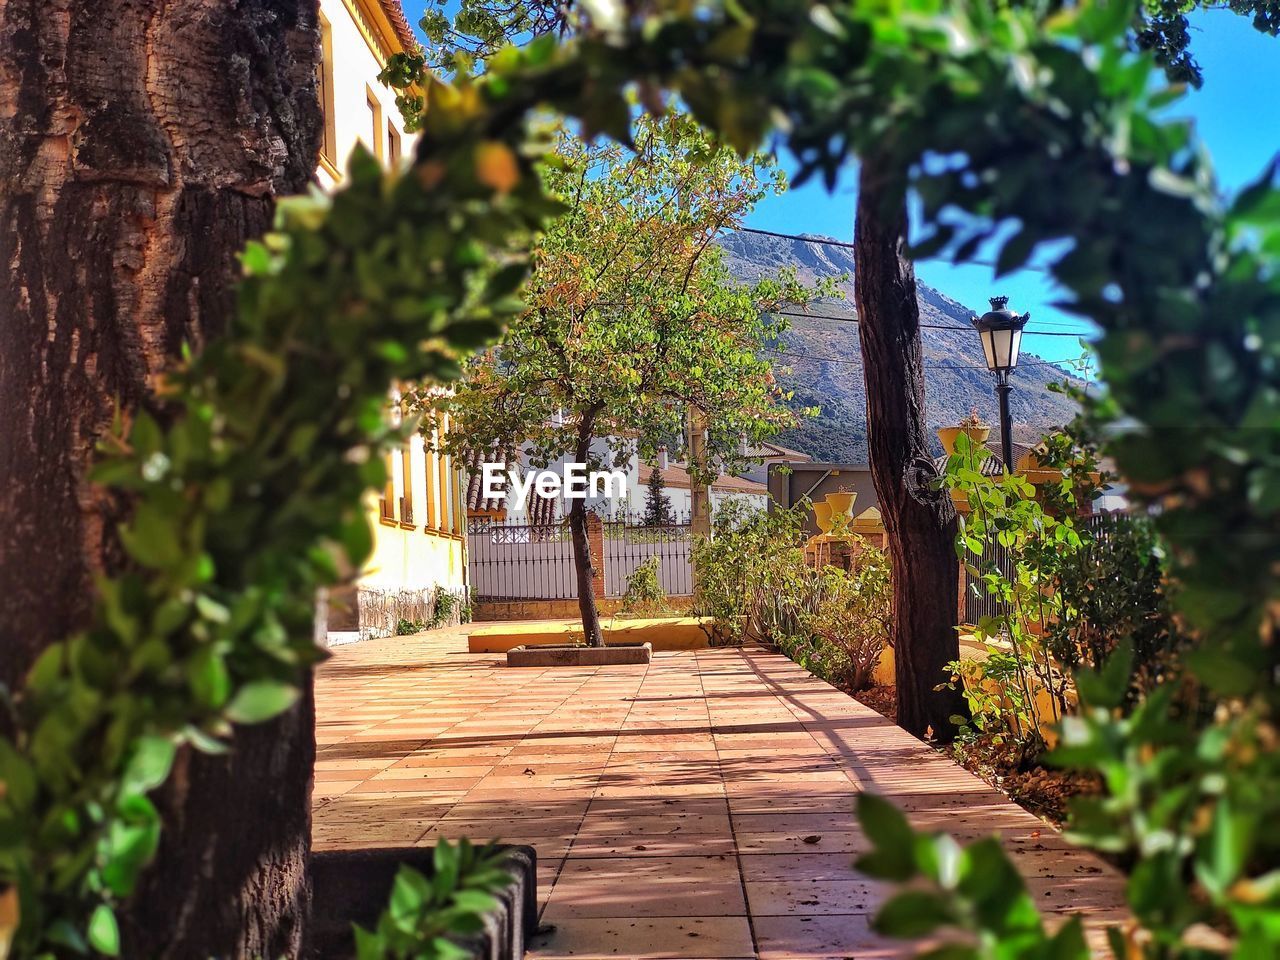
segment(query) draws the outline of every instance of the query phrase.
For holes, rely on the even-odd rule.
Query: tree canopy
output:
[[[577,451],[584,427],[608,449],[602,458],[619,464],[636,448],[647,458],[682,433],[689,407],[706,414],[709,463],[690,467],[709,480],[716,469],[739,466],[741,440],[759,441],[794,423],[795,415],[771,372],[770,347],[783,322],[766,316],[770,310],[806,299],[807,291],[788,274],[745,285],[729,277],[714,239],[723,228],[737,224],[762,196],[784,189],[783,175],[762,155],[743,157],[715,142],[688,116],[673,111],[636,121],[634,152],[610,140],[590,144],[565,131],[545,175],[547,187],[564,202],[567,211],[548,228],[535,249],[527,310],[510,328],[499,345],[473,359],[453,397],[440,401],[452,414],[451,449],[464,456],[526,444],[534,463],[547,464]]]

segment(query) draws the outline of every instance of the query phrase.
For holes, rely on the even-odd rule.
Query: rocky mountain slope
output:
[[[779,442],[825,462],[866,463],[865,393],[856,324],[842,321],[790,317],[791,328],[784,336],[785,352],[779,355],[776,368],[781,382],[794,392],[797,405],[820,407],[820,415],[778,438]],[[987,309],[970,309],[923,283],[918,283],[926,372],[926,411],[931,428],[953,424],[975,407],[988,423],[999,424],[992,378],[984,366],[979,338],[969,324],[970,317]],[[808,312],[854,319],[853,250],[809,240],[794,240],[743,232],[727,233],[721,242],[727,267],[740,279],[747,282],[792,266],[801,280],[810,284],[824,278],[842,278],[837,285],[844,298],[827,298],[809,305]],[[1024,350],[1015,376],[1011,404],[1015,441],[1029,441],[1074,417],[1075,403],[1063,394],[1051,392],[1047,385],[1065,380],[1065,371]],[[1064,338],[1065,354],[1075,349],[1071,340]],[[992,446],[999,441],[993,430]]]

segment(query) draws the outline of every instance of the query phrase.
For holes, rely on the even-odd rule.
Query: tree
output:
[[[674,523],[674,518],[670,499],[665,490],[665,483],[660,469],[654,465],[647,482],[645,504],[643,515],[643,523],[648,526],[659,526]]]
[[[714,144],[689,117],[671,112],[637,121],[634,152],[614,142],[591,145],[563,133],[556,162],[546,173],[548,186],[567,207],[536,247],[528,309],[496,348],[474,360],[453,397],[444,401],[453,416],[448,447],[463,458],[523,443],[533,464],[544,467],[564,458],[597,468],[621,464],[635,451],[650,459],[671,435],[680,435],[689,407],[700,410],[707,422],[708,460],[689,469],[706,483],[721,469],[738,466],[740,437],[761,441],[795,420],[762,352],[781,326],[764,315],[806,295],[788,276],[743,287],[729,278],[713,240],[721,229],[737,224],[765,192],[783,189],[782,176],[761,157],[739,158],[731,149]],[[603,643],[592,587],[593,564],[587,533],[586,500],[574,499],[569,511],[581,613],[588,642]]]
[[[6,267],[0,284],[0,401],[10,413],[0,425],[0,631],[0,679],[15,690],[39,651],[85,625],[94,601],[93,577],[129,566],[115,531],[131,504],[90,485],[86,475],[94,448],[118,405],[127,419],[143,408],[164,416],[161,386],[185,343],[197,348],[224,332],[235,305],[233,286],[243,243],[271,225],[275,196],[303,191],[314,171],[318,126],[315,74],[319,43],[315,4],[293,0],[251,0],[237,5],[185,0],[147,7],[107,0],[86,10],[62,0],[14,0],[0,7],[0,254]],[[296,953],[309,896],[305,879],[314,734],[309,696],[272,723],[239,731],[231,754],[215,758],[184,750],[176,777],[155,797],[168,826],[149,880],[124,912],[125,949],[142,957],[273,956]]]
[[[862,157],[855,224],[855,294],[866,388],[869,462],[885,525],[892,575],[894,616],[892,630],[898,726],[920,737],[931,731],[936,738],[949,741],[957,729],[952,717],[968,714],[961,692],[940,686],[947,675],[946,665],[959,658],[957,565],[953,548],[957,516],[949,495],[929,485],[933,470],[928,446],[920,320],[913,265],[905,253],[907,220],[904,186],[893,170],[872,156]]]
[[[1240,15],[1251,17],[1255,29],[1273,36],[1280,34],[1280,0],[1144,0],[1138,6],[1133,25],[1132,43],[1137,49],[1151,52],[1171,80],[1201,87],[1204,75],[1191,49],[1190,26],[1186,14],[1198,8],[1204,10],[1227,10]]]
[[[929,730],[938,739],[950,740],[957,728],[951,717],[966,715],[967,709],[958,691],[940,686],[948,663],[958,658],[958,583],[951,548],[955,535],[955,510],[930,482],[929,450],[924,407],[924,377],[914,270],[907,254],[908,234],[905,179],[876,154],[861,157],[855,231],[856,256],[855,291],[866,390],[869,462],[883,513],[894,574],[895,620],[893,638],[899,726],[921,737]],[[1134,44],[1154,51],[1172,78],[1200,84],[1199,69],[1190,53],[1183,0],[1152,0],[1138,11]],[[1274,34],[1280,27],[1280,9],[1273,0],[1230,0],[1203,6],[1226,6],[1240,13],[1254,13],[1256,27]]]

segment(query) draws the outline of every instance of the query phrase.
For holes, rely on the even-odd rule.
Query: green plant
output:
[[[758,511],[741,501],[729,500],[720,505],[714,516],[712,536],[695,541],[691,559],[697,575],[693,614],[714,619],[716,634],[734,644],[752,640],[772,644],[802,631],[801,618],[807,606],[813,604],[815,572],[804,563],[803,509]]]
[[[1176,623],[1168,594],[1167,549],[1149,517],[1132,514],[1113,514],[1087,518],[1081,530],[1082,548],[1062,558],[1055,571],[1054,589],[1061,594],[1065,614],[1049,624],[1045,639],[1054,659],[1072,672],[1082,667],[1098,669],[1108,660],[1121,640],[1127,637],[1133,648],[1132,673],[1124,704],[1129,709],[1160,684],[1180,677],[1180,654],[1189,642]]]
[[[464,838],[456,844],[438,839],[433,851],[433,873],[431,877],[402,864],[394,881],[389,904],[372,931],[355,926],[356,960],[466,960],[476,954],[464,943],[484,930],[485,918],[497,905],[495,894],[509,884],[511,878],[504,868],[505,853],[491,846],[476,847]]]
[[[626,615],[638,617],[657,617],[669,614],[671,609],[659,580],[659,557],[651,556],[636,567],[628,579],[626,589],[620,609]]]
[[[405,618],[400,618],[397,622],[394,635],[398,636],[413,635],[427,628],[426,622],[421,620],[409,620]]]
[[[442,589],[438,588],[435,592],[432,616],[428,628],[433,628],[450,623],[455,611],[460,608],[461,602],[459,597]]]
[[[855,540],[848,568],[828,567],[816,577],[816,605],[801,617],[803,634],[783,642],[782,649],[815,674],[850,692],[859,692],[872,685],[874,673],[891,638],[892,592],[888,559],[882,550],[859,540]]]
[[[1080,619],[1067,594],[1060,589],[1060,571],[1072,564],[1085,548],[1077,516],[1098,490],[1097,458],[1093,451],[1058,433],[1041,442],[1041,464],[1055,464],[1059,480],[1034,485],[1021,475],[985,476],[980,464],[992,454],[962,433],[948,459],[942,485],[959,494],[968,511],[960,515],[955,551],[968,572],[997,603],[997,615],[982,617],[973,629],[976,639],[986,645],[986,658],[968,658],[950,665],[953,675],[947,686],[963,685],[975,730],[1020,742],[1028,758],[1036,757],[1044,747],[1043,730],[1070,710],[1072,691],[1068,665],[1056,660],[1046,635],[1053,629],[1065,630]]]

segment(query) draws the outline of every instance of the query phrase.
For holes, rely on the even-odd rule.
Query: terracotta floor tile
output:
[[[764,916],[754,918],[754,930],[761,960],[816,960],[822,958],[847,958],[851,960],[880,960],[914,956],[917,946],[882,937],[870,929],[868,916],[862,914],[847,915],[803,916]]]
[[[535,958],[590,957],[672,958],[676,960],[698,960],[714,958],[743,958],[756,956],[747,919],[742,917],[698,917],[686,919],[617,918],[569,919],[557,924],[549,934],[536,937],[529,957]]]
[[[859,875],[853,867],[854,855],[846,853],[828,853],[815,852],[795,854],[767,854],[745,855],[740,857],[743,880],[749,882],[784,880],[845,880],[858,879]]]
[[[799,916],[835,914],[874,913],[889,894],[889,887],[868,879],[832,880],[806,880],[791,880],[748,881],[744,884],[752,916]]]
[[[888,892],[856,873],[851,863],[866,844],[852,811],[859,788],[875,790],[901,806],[916,825],[972,838],[996,833],[1030,877],[1030,889],[1052,920],[1071,908],[1085,911],[1094,941],[1105,923],[1123,918],[1123,879],[976,778],[783,657],[752,648],[657,653],[649,666],[508,671],[500,655],[467,655],[461,630],[345,645],[317,671],[318,749],[312,839],[317,849],[430,844],[441,838],[501,839],[533,846],[538,854],[538,901],[552,930],[540,938],[532,957],[720,957],[905,957],[913,948],[874,936],[866,919]]]
[[[609,917],[624,913],[637,917],[701,917],[746,916],[746,908],[741,883],[736,879],[712,882],[680,882],[639,885],[619,876],[605,882],[573,872],[575,862],[571,856],[561,871],[543,916],[543,922],[555,923],[562,919],[586,917]]]
[[[803,854],[811,852],[818,853],[846,853],[851,855],[869,852],[874,846],[861,831],[809,830],[803,829],[769,833],[746,833],[740,830],[735,832],[739,851],[745,854]]]
[[[648,816],[640,810],[633,814],[628,813],[614,814],[600,812],[588,814],[577,831],[580,837],[602,836],[615,837],[636,837],[729,836],[731,832],[729,817],[723,814],[695,814],[669,813],[663,816],[652,810]]]
[[[632,857],[678,857],[708,855],[733,855],[735,851],[735,840],[729,835],[690,834],[683,836],[659,835],[601,835],[579,834],[569,852],[570,858],[627,856]]]

